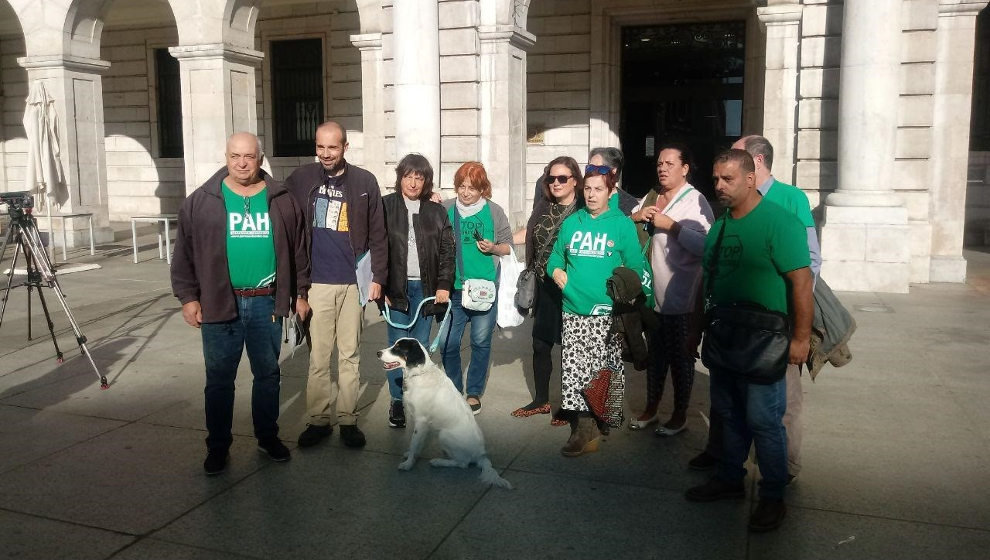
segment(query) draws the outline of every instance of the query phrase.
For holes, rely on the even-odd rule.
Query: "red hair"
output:
[[[454,180],[454,188],[457,189],[467,179],[473,188],[481,192],[483,198],[490,199],[492,195],[492,188],[486,172],[482,164],[478,162],[470,161],[461,165],[455,173]]]

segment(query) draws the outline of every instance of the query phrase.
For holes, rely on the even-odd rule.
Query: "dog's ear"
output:
[[[401,353],[405,360],[407,368],[411,368],[424,365],[427,360],[426,353],[422,345],[418,340],[410,338],[405,338],[396,342],[396,347],[401,346]]]

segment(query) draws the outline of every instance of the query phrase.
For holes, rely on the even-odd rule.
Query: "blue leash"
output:
[[[421,301],[412,317],[412,321],[405,325],[397,324],[391,320],[389,305],[384,305],[382,314],[386,322],[395,328],[407,330],[413,326],[420,317],[422,308],[427,302],[435,300],[435,296],[430,296]],[[446,311],[444,317],[440,323],[438,332],[431,343],[428,350],[431,353],[435,352],[439,345],[440,339],[449,320],[451,308],[451,304],[448,302]]]

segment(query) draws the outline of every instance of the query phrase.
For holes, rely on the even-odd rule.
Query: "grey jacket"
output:
[[[811,339],[811,347],[806,365],[813,381],[827,361],[835,367],[840,367],[850,362],[852,358],[848,343],[856,328],[855,321],[831,290],[823,278],[819,277],[815,283],[814,294],[814,314]]]

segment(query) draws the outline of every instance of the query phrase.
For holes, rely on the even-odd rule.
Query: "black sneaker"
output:
[[[748,526],[750,531],[755,532],[767,532],[778,528],[782,523],[786,515],[786,506],[782,500],[769,500],[761,499],[749,520]]]
[[[736,499],[745,497],[745,488],[743,482],[732,483],[717,478],[713,478],[704,484],[688,489],[685,494],[686,499],[690,501],[701,502],[707,502],[725,499]]]
[[[229,455],[227,450],[209,450],[207,457],[203,463],[203,467],[206,475],[211,476],[217,475],[223,473],[226,469],[228,459]]]
[[[290,460],[291,457],[289,449],[277,438],[274,438],[263,441],[259,439],[258,446],[258,450],[268,455],[269,458],[276,462],[282,462]]]
[[[481,412],[482,408],[482,404],[479,396],[475,395],[468,395],[466,399],[470,400],[472,399],[478,402],[473,404],[469,403],[469,407],[471,410],[473,415],[477,415]]]
[[[713,456],[703,451],[703,452],[691,459],[688,464],[690,469],[702,471],[711,469],[717,466],[718,460]]]
[[[390,404],[388,422],[390,427],[395,428],[404,428],[406,424],[403,401],[399,400],[393,400]]]
[[[366,445],[366,438],[359,428],[355,425],[340,425],[340,437],[345,446],[353,448],[360,448]]]
[[[331,435],[333,429],[332,425],[320,426],[308,424],[305,430],[299,435],[298,442],[299,447],[310,447],[315,445],[324,439]]]

